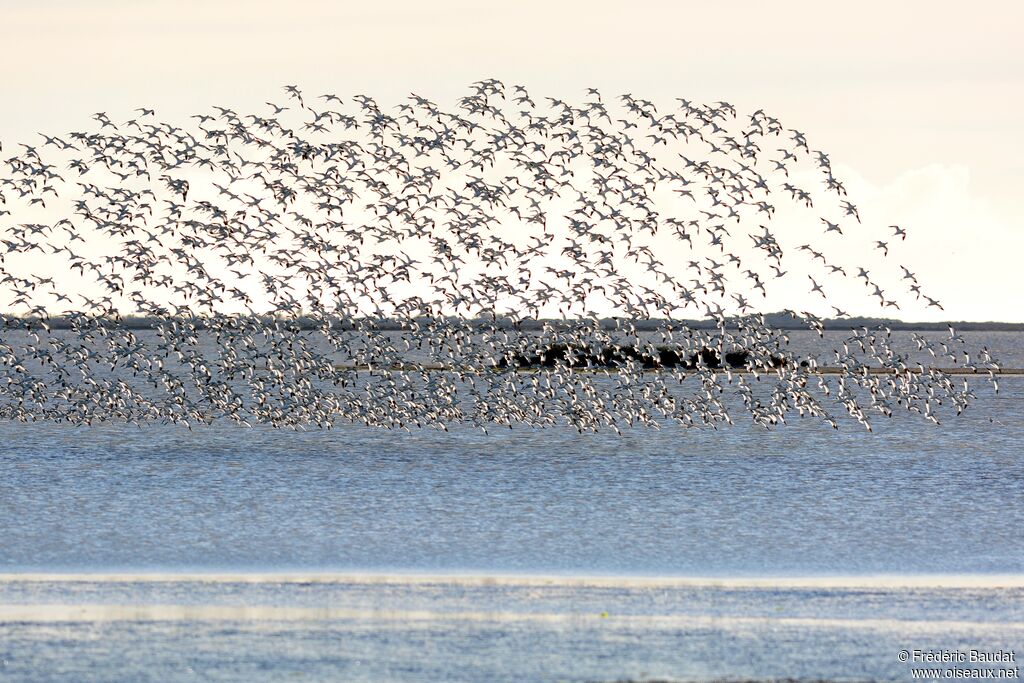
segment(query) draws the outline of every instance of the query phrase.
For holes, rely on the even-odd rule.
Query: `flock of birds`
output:
[[[96,113],[88,130],[46,136],[0,150],[0,380],[0,418],[89,424],[106,421],[200,424],[219,420],[297,427],[358,423],[399,428],[570,424],[581,431],[637,425],[719,426],[742,410],[766,428],[803,415],[838,427],[837,416],[848,414],[870,429],[871,415],[890,416],[901,407],[938,422],[938,405],[964,409],[974,394],[946,373],[910,361],[884,329],[855,328],[829,361],[839,372],[828,376],[789,348],[789,336],[758,313],[774,283],[817,297],[833,311],[788,311],[795,322],[822,333],[822,315],[845,316],[831,292],[857,290],[887,311],[909,297],[941,309],[909,269],[881,271],[906,233],[899,225],[868,227],[825,153],[811,148],[805,135],[760,110],[741,116],[730,103],[698,104],[679,98],[666,108],[627,93],[609,101],[592,88],[577,105],[488,79],[476,82],[451,112],[416,94],[388,109],[367,95],[309,97],[293,85],[261,111],[245,114],[218,106],[177,127],[143,107],[128,121]],[[668,347],[682,355],[743,350],[746,367],[646,367],[633,356],[606,368],[573,360],[627,346],[651,358]],[[985,354],[972,360],[952,328],[941,343],[915,336],[919,348],[984,371],[998,366]],[[540,354],[557,345],[570,351],[559,362],[521,371],[509,360]],[[845,261],[860,248],[876,255],[871,269]],[[710,328],[685,324],[694,317],[715,322]],[[776,210],[800,230],[782,230]],[[652,332],[638,329],[638,321],[656,321]]]

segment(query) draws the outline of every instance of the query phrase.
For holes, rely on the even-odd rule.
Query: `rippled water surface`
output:
[[[550,579],[391,579],[235,577],[212,580],[140,580],[125,576],[73,581],[17,580],[0,583],[0,676],[19,681],[153,681],[346,680],[487,681],[769,678],[911,680],[911,664],[899,661],[899,650],[932,649],[1020,652],[1024,632],[1024,582],[949,586],[807,582],[774,587],[738,582],[724,585],[612,580],[592,582]]]
[[[909,667],[895,659],[900,648],[978,647],[1024,649],[1024,518],[1024,377],[1004,377],[997,395],[984,380],[973,380],[978,398],[962,417],[944,416],[941,428],[907,414],[876,421],[873,435],[848,422],[837,432],[807,420],[770,432],[745,424],[719,431],[672,428],[583,435],[563,429],[402,433],[356,428],[303,432],[236,428],[92,427],[0,422],[0,680],[558,680],[822,677],[910,680]],[[651,584],[624,577],[701,577],[732,582]],[[999,335],[988,347],[1024,357],[1021,336]],[[908,586],[908,577],[961,577]],[[615,576],[608,584],[578,582],[580,576]],[[897,576],[865,587],[855,577]],[[539,583],[494,576],[553,576]],[[352,577],[400,576],[383,582]],[[334,579],[300,581],[304,573]]]

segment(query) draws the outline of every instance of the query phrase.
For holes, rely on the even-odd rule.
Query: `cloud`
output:
[[[929,309],[910,298],[899,316],[906,319],[944,320],[948,319],[1024,321],[1024,306],[1019,302],[1024,283],[1021,273],[1019,259],[1024,250],[1024,231],[994,208],[993,204],[971,184],[971,171],[966,165],[936,163],[902,173],[884,185],[875,185],[851,169],[839,169],[847,179],[851,195],[859,197],[865,221],[900,225],[909,233],[905,241],[887,237],[893,252],[889,267],[904,265],[917,275],[924,291],[943,303],[945,310]]]

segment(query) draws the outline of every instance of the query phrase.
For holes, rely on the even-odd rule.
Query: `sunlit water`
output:
[[[907,414],[875,421],[874,435],[847,421],[838,433],[808,419],[771,432],[745,424],[719,431],[672,428],[583,435],[564,429],[403,433],[357,428],[302,432],[220,426],[195,430],[0,423],[0,681],[239,680],[571,680],[753,678],[817,678],[910,680],[910,665],[897,660],[899,649],[1012,649],[1024,656],[1024,377],[1004,377],[997,396],[983,380],[975,380],[978,398],[963,416],[944,418],[941,428]],[[995,335],[1003,356],[1024,356],[1021,336]]]

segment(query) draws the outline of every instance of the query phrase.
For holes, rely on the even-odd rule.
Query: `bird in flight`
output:
[[[823,370],[809,350],[789,351],[790,332],[759,307],[797,291],[820,311],[789,312],[786,323],[825,336],[824,312],[849,317],[825,292],[845,284],[843,304],[898,308],[891,284],[911,279],[910,293],[942,311],[910,270],[885,275],[890,243],[868,237],[874,226],[852,203],[828,153],[808,147],[807,137],[760,109],[748,114],[726,101],[703,103],[680,97],[667,106],[631,93],[607,98],[595,87],[571,97],[532,98],[525,87],[486,77],[448,107],[415,93],[392,106],[365,95],[304,97],[294,84],[253,112],[215,105],[179,121],[161,121],[149,107],[120,127],[99,111],[70,134],[45,134],[7,149],[0,173],[0,417],[25,421],[207,424],[218,421],[301,429],[363,424],[396,429],[568,425],[582,432],[636,426],[721,427],[743,412],[764,429],[786,424],[793,412],[836,427],[839,414],[866,426],[899,404],[932,414],[940,404],[962,409],[969,397],[938,370],[918,372],[880,330],[854,329],[830,372],[841,376],[841,392],[819,383]],[[952,336],[927,348],[967,364],[976,359]],[[878,266],[854,268],[851,254],[874,251]],[[772,391],[755,399],[745,375]],[[994,358],[977,367],[997,371]]]

